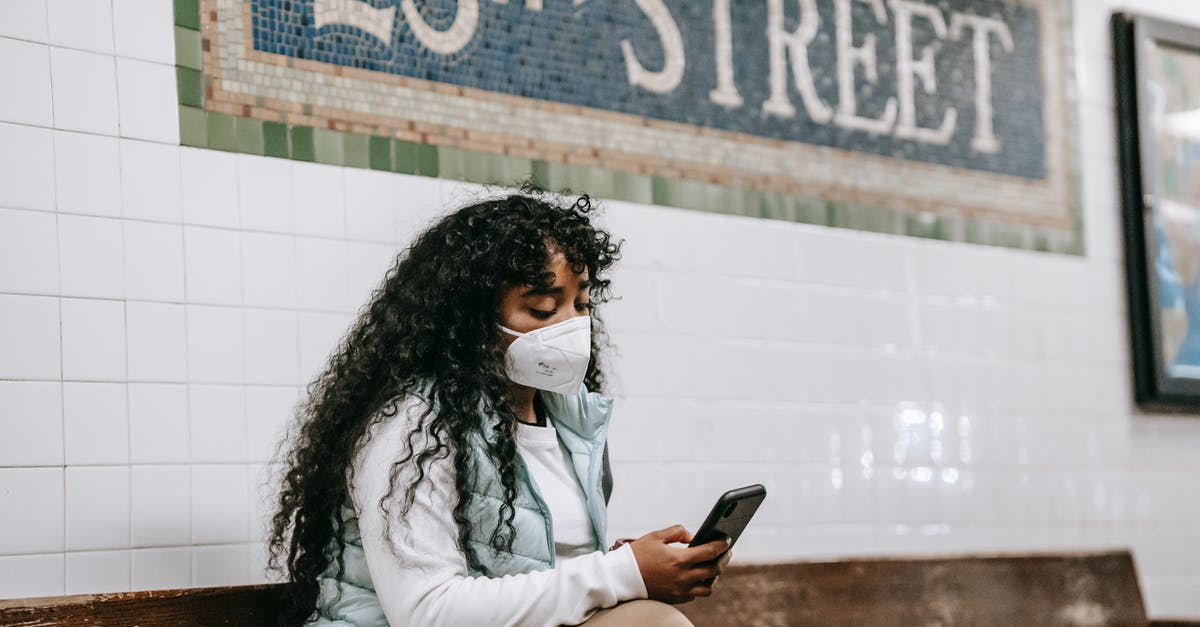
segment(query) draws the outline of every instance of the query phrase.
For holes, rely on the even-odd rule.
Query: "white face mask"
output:
[[[535,388],[567,395],[575,395],[583,382],[590,359],[591,341],[591,326],[590,317],[580,316],[525,333],[521,333],[500,325],[501,330],[518,337],[508,347],[506,353],[506,372],[513,382]]]

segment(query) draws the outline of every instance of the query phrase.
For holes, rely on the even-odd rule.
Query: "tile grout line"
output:
[[[127,567],[124,591],[132,590],[132,468],[133,446],[131,413],[130,409],[129,362],[129,344],[130,332],[128,310],[128,279],[129,269],[127,265],[128,241],[126,234],[127,223],[123,220],[124,214],[124,204],[123,173],[118,140],[117,183],[121,205],[122,222],[121,226],[122,300],[122,308],[124,319],[124,368],[126,447],[126,487],[127,491],[126,514],[126,551]],[[116,23],[115,6],[111,0],[109,6],[111,16],[110,27],[113,43],[113,60],[117,114],[117,136],[122,136],[123,131],[121,117],[121,91],[120,66],[116,52]]]
[[[56,303],[58,313],[59,349],[59,383],[61,427],[63,436],[62,447],[63,456],[62,475],[62,542],[61,563],[63,568],[62,587],[62,594],[66,594],[67,586],[66,542],[66,463],[67,459],[66,443],[67,439],[65,391],[65,369],[64,365],[65,355],[62,328],[62,262],[63,252],[61,242],[61,232],[58,208],[57,179],[58,179],[56,145],[53,139],[53,129],[51,130],[52,182],[51,186],[54,200],[56,245],[57,249],[57,268],[58,292]],[[53,56],[47,43],[46,53],[50,74],[48,81],[50,86],[51,106],[50,116],[52,129],[55,125],[53,105],[54,99],[54,85]],[[48,4],[44,6],[47,29],[47,42],[48,42],[50,25],[49,8]]]

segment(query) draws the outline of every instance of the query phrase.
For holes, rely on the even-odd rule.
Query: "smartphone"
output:
[[[735,543],[766,496],[766,490],[760,483],[727,491],[718,499],[704,522],[694,535],[693,539],[689,546],[696,546],[724,538],[729,538],[731,547]]]

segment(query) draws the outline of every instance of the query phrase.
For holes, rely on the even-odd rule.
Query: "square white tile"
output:
[[[297,384],[299,376],[299,343],[297,314],[293,311],[246,309],[245,317],[246,382],[252,384],[271,384],[276,385]]]
[[[240,233],[235,230],[190,226],[184,227],[185,270],[187,298],[189,302],[198,303],[235,305],[242,303],[242,285],[241,242]]]
[[[238,197],[237,154],[220,151],[185,147],[180,149],[180,156],[183,196],[183,214],[185,223],[219,227],[238,228],[240,223]]]
[[[186,588],[191,586],[191,547],[184,547],[135,549],[131,551],[131,590],[160,590]]]
[[[171,303],[181,303],[185,300],[184,277],[184,227],[157,222],[145,222],[138,220],[125,220],[125,295],[131,299],[167,301]]]
[[[243,302],[249,306],[293,308],[296,301],[297,269],[294,236],[263,233],[242,232],[241,236],[243,275]]]
[[[65,590],[65,556],[62,552],[50,554],[5,556],[0,558],[0,599],[15,599],[63,595]],[[0,14],[0,20],[5,19]],[[0,6],[7,6],[1,2]]]
[[[346,314],[326,314],[301,312],[299,316],[300,340],[300,359],[301,381],[309,381],[322,371],[330,354],[335,350],[340,337],[348,330],[350,322]]]
[[[126,385],[115,383],[78,383],[68,382],[63,384],[64,428],[64,441],[65,461],[67,465],[129,464],[128,432],[128,413]]]
[[[368,302],[373,292],[380,284],[394,263],[395,257],[399,250],[395,245],[360,242],[348,242],[348,274],[347,278],[348,302],[363,304]]]
[[[0,38],[0,84],[6,85],[6,97],[0,100],[0,121],[12,122],[37,126],[50,127],[52,123],[52,104],[50,86],[49,50],[45,45],[12,39]]]
[[[250,567],[249,584],[268,583],[283,583],[287,577],[276,571],[270,569],[268,565],[268,548],[265,542],[260,542],[249,545],[249,563]]]
[[[121,202],[119,144],[116,138],[93,134],[64,131],[55,131],[55,172],[58,212],[120,217],[122,213]]]
[[[395,241],[398,221],[394,208],[393,185],[390,174],[369,170],[351,168],[346,170],[344,188],[346,213],[347,235],[349,239],[390,243]]]
[[[117,58],[117,82],[118,86],[120,134],[124,137],[169,143],[179,142],[179,116],[175,68],[173,64],[154,63],[126,58]]]
[[[179,147],[149,142],[121,139],[120,143],[121,163],[121,185],[123,197],[124,217],[177,223],[182,220],[182,201]]]
[[[191,467],[184,465],[165,466],[133,466],[131,470],[131,513],[132,543],[134,547],[181,545],[191,543]]]
[[[126,301],[128,377],[132,381],[155,381],[182,382],[187,380],[187,356],[186,310],[184,305],[130,301]]]
[[[245,462],[246,450],[245,402],[244,388],[240,386],[218,385],[189,385],[189,425],[191,460],[196,463]]]
[[[64,547],[64,497],[62,468],[0,468],[0,511],[21,513],[17,516],[0,516],[0,554],[29,554],[62,551]]]
[[[0,381],[0,467],[63,465],[63,430],[61,382]]]
[[[57,223],[54,215],[49,212],[0,209],[0,292],[10,292],[55,295],[59,293],[58,264],[58,242]]]
[[[46,0],[8,0],[0,4],[0,36],[17,38],[40,42],[45,42],[47,38]]]
[[[249,552],[247,544],[193,547],[192,551],[193,585],[199,587],[246,585],[249,580]]]
[[[0,123],[0,145],[6,148],[0,152],[0,207],[32,209],[51,211],[55,208],[54,155],[52,130],[12,124]]]
[[[66,503],[66,547],[68,551],[83,550],[128,548],[130,535],[130,474],[128,466],[112,467],[86,467],[67,467],[65,479]]]
[[[132,464],[185,462],[190,460],[190,441],[188,419],[189,408],[187,386],[182,384],[130,383],[129,388],[130,455]]]
[[[159,464],[191,460],[187,421],[187,385],[180,383],[130,383],[130,461],[134,464]]]
[[[62,377],[61,362],[61,343],[59,299],[49,297],[8,295],[0,294],[0,378],[58,380]]]
[[[125,297],[122,223],[120,219],[60,214],[58,220],[59,251],[62,295],[117,299]]]
[[[292,194],[292,162],[284,159],[242,154],[238,156],[238,169],[239,203],[241,210],[241,228],[291,234],[294,229]]]
[[[297,276],[305,278],[297,284],[297,304],[301,309],[321,311],[348,311],[352,309],[348,302],[347,275],[347,246],[345,241],[300,237],[296,237]]]
[[[93,0],[46,0],[49,43],[70,48],[76,48],[109,54],[113,53],[112,11],[110,2],[97,2]]]
[[[234,383],[239,384],[244,382],[244,346],[241,310],[231,308],[188,305],[188,369],[190,381],[200,383]]]
[[[343,168],[322,164],[299,162],[292,162],[292,183],[296,233],[311,236],[337,238],[344,237],[346,232],[346,216],[343,191]]]
[[[120,592],[128,591],[130,583],[130,552],[126,550],[108,551],[67,552],[66,557],[66,594],[86,594]]]
[[[53,89],[53,112],[55,128],[115,136],[118,132],[117,86],[114,58],[108,55],[63,48],[51,48],[51,73]]]
[[[242,465],[194,465],[192,469],[192,544],[242,543],[248,541],[248,504],[246,490],[246,467]]]
[[[442,196],[443,190],[442,179],[430,177],[400,174],[393,174],[392,179],[394,188],[393,197],[398,230],[396,243],[402,246],[408,244],[416,233],[424,230],[433,221],[449,211],[452,206],[443,204]]]
[[[111,300],[73,299],[61,299],[62,339],[62,377],[67,380],[110,381],[122,381],[126,379],[125,324],[124,302]]]
[[[397,225],[400,230],[397,234],[397,244],[407,245],[416,233],[423,231],[433,222],[449,212],[454,205],[443,204],[443,180],[430,177],[419,177],[413,174],[392,174],[392,181],[396,190],[394,194]]]
[[[185,300],[184,271],[184,233],[181,225],[146,222],[136,220],[124,220],[124,256],[125,290],[127,298],[132,299],[181,303]]]
[[[174,34],[174,18],[171,4],[157,0],[112,0],[112,12],[115,54],[120,57],[132,57],[165,64],[175,64]]]
[[[270,534],[271,519],[278,502],[278,489],[281,484],[282,472],[267,464],[251,464],[247,469],[247,487],[250,540],[257,543],[267,541]]]
[[[254,462],[265,462],[271,459],[281,438],[285,435],[286,428],[293,420],[295,406],[299,399],[298,389],[294,387],[278,386],[253,386],[246,388],[246,419],[248,460]]]

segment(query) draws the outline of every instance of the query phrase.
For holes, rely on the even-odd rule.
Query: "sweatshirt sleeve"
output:
[[[633,551],[629,544],[609,553],[596,552],[556,563],[555,569],[493,578],[467,575],[466,559],[456,545],[458,531],[451,515],[456,499],[451,455],[432,461],[406,516],[398,517],[399,501],[412,475],[409,467],[401,467],[389,505],[394,518],[385,538],[384,513],[378,505],[387,491],[391,464],[407,451],[406,435],[415,423],[409,416],[414,406],[410,404],[381,424],[358,458],[353,492],[368,569],[384,614],[392,626],[425,625],[465,626],[488,625],[551,626],[582,623],[597,610],[628,600],[645,597],[647,593]],[[423,447],[423,438],[417,438],[416,447]]]

